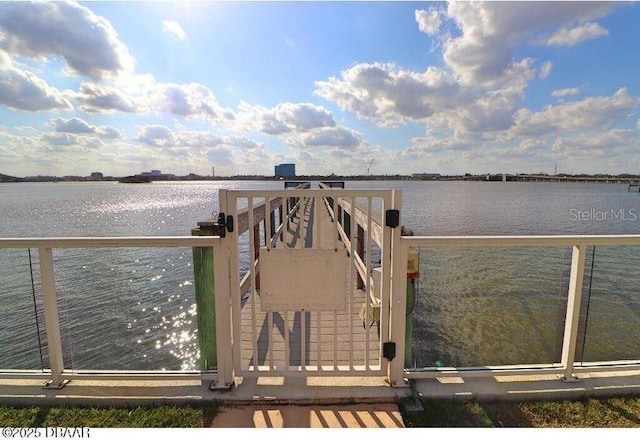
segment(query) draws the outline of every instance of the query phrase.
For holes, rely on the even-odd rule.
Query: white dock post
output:
[[[395,357],[389,362],[388,373],[388,381],[392,387],[405,387],[409,385],[404,379],[405,348],[406,326],[407,271],[408,247],[402,245],[401,238],[401,218],[400,225],[392,229],[391,240],[391,269],[390,308],[390,334],[389,340],[395,342]],[[401,204],[402,194],[401,190],[392,190],[392,209],[401,210]]]
[[[573,246],[572,261],[569,286],[563,343],[561,361],[562,366],[564,370],[564,375],[563,379],[566,381],[577,381],[579,379],[573,375],[573,370],[575,359],[582,294],[586,247],[583,242]]]
[[[39,252],[39,261],[43,294],[44,314],[49,358],[52,380],[45,385],[49,388],[59,389],[65,386],[68,381],[63,380],[62,376],[64,369],[64,365],[57,299],[53,261],[53,255],[51,247],[42,246],[38,248]]]

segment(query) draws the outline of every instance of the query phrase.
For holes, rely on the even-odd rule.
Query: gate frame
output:
[[[350,376],[357,377],[374,375],[384,377],[391,386],[406,386],[404,379],[404,358],[406,311],[406,255],[400,242],[401,230],[400,226],[391,227],[384,224],[383,228],[380,264],[382,268],[381,289],[381,321],[379,347],[379,369],[371,370],[367,364],[364,370],[358,370],[354,364],[347,370],[306,369],[303,365],[301,370],[263,370],[259,368],[243,371],[242,362],[241,335],[241,293],[239,263],[239,234],[236,226],[229,231],[222,240],[223,244],[221,254],[226,253],[226,265],[219,258],[216,262],[216,292],[228,292],[228,297],[222,301],[216,301],[216,313],[227,313],[231,321],[222,331],[218,330],[218,369],[221,383],[232,383],[234,376],[340,376]],[[359,197],[367,197],[371,203],[374,199],[381,199],[383,213],[389,210],[396,210],[400,212],[402,191],[393,189],[296,189],[291,188],[283,190],[243,190],[219,189],[219,211],[232,218],[234,223],[238,224],[238,199],[259,198],[268,199],[296,197],[315,198],[316,202],[323,197],[341,198],[347,200]],[[395,356],[391,359],[384,358],[383,345],[390,342],[395,345]],[[249,213],[249,218],[253,221],[253,215]],[[224,344],[224,340],[232,342]]]

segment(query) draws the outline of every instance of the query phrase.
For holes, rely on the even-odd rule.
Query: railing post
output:
[[[42,246],[38,248],[39,252],[39,261],[43,294],[44,313],[49,359],[52,379],[45,385],[49,388],[60,389],[68,382],[62,379],[64,367],[58,305],[53,262],[53,257],[52,248]]]
[[[220,245],[213,248],[215,265],[214,288],[217,293],[215,305],[215,311],[217,318],[217,329],[216,333],[217,349],[217,367],[218,379],[217,383],[212,385],[212,388],[223,389],[231,388],[234,384],[233,353],[234,344],[240,343],[232,339],[232,318],[233,308],[231,302],[231,268],[228,251],[225,246]],[[235,347],[238,351],[241,347]]]
[[[216,313],[217,317],[217,333],[218,381],[210,388],[225,389],[233,387],[235,383],[235,365],[240,366],[240,337],[233,337],[240,334],[240,318],[241,308],[240,304],[237,249],[237,228],[232,232],[227,232],[225,239],[221,240],[221,245],[214,248],[214,256],[217,262],[215,268]],[[229,196],[227,189],[219,189],[219,210],[232,216],[237,221],[238,216],[236,199]]]
[[[573,246],[571,270],[568,295],[566,316],[565,321],[561,363],[564,370],[564,375],[563,379],[566,381],[576,381],[579,379],[573,375],[573,370],[576,351],[578,330],[580,314],[582,293],[586,251],[586,246],[583,242]]]
[[[389,340],[396,343],[396,351],[394,359],[389,362],[388,371],[388,381],[392,387],[405,387],[409,385],[404,379],[405,353],[407,294],[407,275],[408,247],[401,242],[401,226],[392,229],[391,238],[391,284],[389,305],[390,309]],[[401,190],[392,190],[392,209],[401,210]]]

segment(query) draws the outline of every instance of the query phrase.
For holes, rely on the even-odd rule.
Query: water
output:
[[[559,351],[570,250],[561,248],[512,248],[438,249],[420,249],[421,273],[414,312],[413,365],[420,367],[444,365],[459,366],[558,362]],[[55,251],[54,259],[65,332],[66,366],[78,369],[194,369],[198,363],[191,249],[116,249],[68,249]],[[621,185],[540,183],[375,181],[346,183],[346,188],[395,188],[403,190],[402,223],[417,235],[544,235],[567,234],[640,234],[640,196]],[[1,237],[189,235],[192,228],[218,210],[218,188],[282,189],[282,182],[226,182],[156,182],[150,185],[126,185],[108,182],[82,183],[28,183],[0,185]],[[598,247],[589,270],[588,309],[584,310],[579,356],[584,360],[640,359],[635,342],[640,336],[637,268],[640,258],[640,249]],[[38,326],[42,327],[42,316],[36,319],[34,311],[41,309],[39,290],[32,290],[29,256],[26,250],[0,249],[0,299],[5,305],[0,312],[0,368],[40,368],[48,362],[38,343]],[[33,252],[34,284],[38,287],[37,252]]]

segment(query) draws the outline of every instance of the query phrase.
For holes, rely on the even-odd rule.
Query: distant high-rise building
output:
[[[280,164],[275,166],[275,177],[295,177],[295,164],[291,163],[287,164]]]

